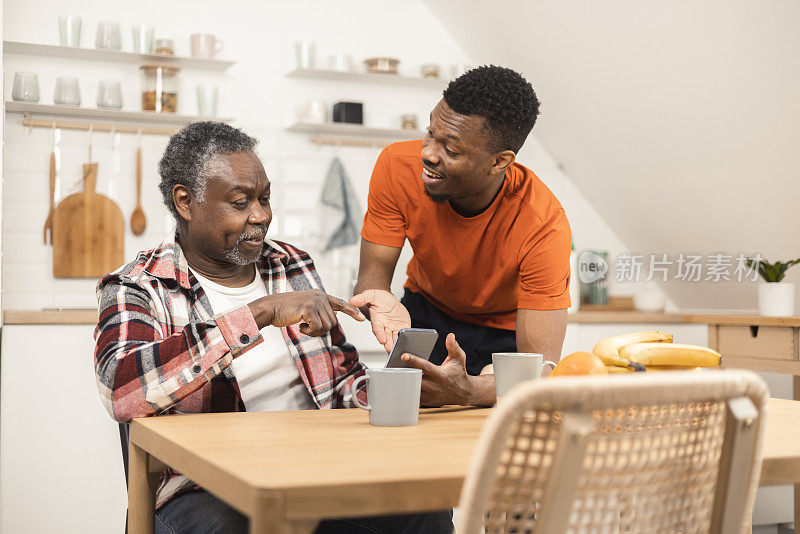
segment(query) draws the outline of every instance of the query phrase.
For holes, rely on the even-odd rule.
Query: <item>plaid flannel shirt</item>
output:
[[[156,249],[140,253],[136,260],[105,276],[98,282],[99,321],[95,331],[95,366],[97,386],[105,408],[120,423],[134,418],[167,414],[245,411],[236,379],[230,366],[231,361],[263,341],[248,305],[214,316],[206,293],[190,270],[177,240],[167,240]],[[300,375],[316,405],[322,409],[353,407],[349,385],[366,371],[353,346],[347,343],[341,329],[337,325],[326,336],[310,337],[300,333],[299,324],[281,329]],[[256,265],[270,294],[284,292],[289,285],[295,291],[323,288],[309,254],[284,243],[266,240],[264,253]],[[196,484],[173,470],[163,472],[157,495],[157,507],[174,496],[199,488]]]

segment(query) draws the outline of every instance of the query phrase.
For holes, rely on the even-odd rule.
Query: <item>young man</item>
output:
[[[193,123],[171,138],[159,166],[161,195],[178,222],[176,236],[100,280],[98,287],[100,317],[96,331],[95,365],[98,388],[108,412],[120,423],[136,417],[183,413],[344,408],[352,406],[350,384],[365,371],[353,346],[347,343],[335,317],[338,311],[363,321],[361,313],[340,299],[325,294],[311,258],[291,245],[264,239],[272,217],[269,178],[254,151],[256,140],[228,125],[212,122]],[[247,533],[247,519],[184,476],[171,470],[164,472],[157,492],[155,533]],[[322,522],[316,533],[451,533],[452,525],[448,512]]]
[[[359,275],[352,304],[368,314],[376,337],[389,351],[399,330],[408,326],[437,329],[440,336],[429,362],[406,354],[407,363],[424,371],[422,401],[426,406],[450,403],[488,405],[495,401],[493,375],[476,376],[491,360],[492,352],[536,352],[558,361],[566,329],[566,309],[570,306],[569,291],[571,235],[567,217],[557,199],[533,172],[514,161],[537,118],[540,105],[530,84],[519,74],[507,68],[488,66],[473,69],[450,83],[430,117],[430,125],[423,140],[391,144],[382,152],[372,173],[367,211],[363,225]],[[404,297],[399,302],[389,291],[394,269],[406,238],[415,252],[408,266]]]

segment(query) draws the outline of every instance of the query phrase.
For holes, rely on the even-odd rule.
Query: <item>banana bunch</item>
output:
[[[605,362],[607,371],[611,374],[646,371],[688,370],[703,367],[720,366],[721,358],[718,353],[708,348],[694,345],[672,343],[673,339],[671,334],[655,331],[645,331],[610,337],[602,340],[594,346],[593,352]]]

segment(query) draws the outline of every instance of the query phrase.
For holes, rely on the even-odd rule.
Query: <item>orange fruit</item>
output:
[[[561,359],[558,364],[549,375],[550,377],[559,376],[590,375],[607,375],[608,373],[603,361],[597,356],[592,353],[586,352],[575,352]]]

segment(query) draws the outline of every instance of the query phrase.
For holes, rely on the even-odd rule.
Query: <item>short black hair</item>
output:
[[[202,202],[209,173],[208,164],[216,155],[220,154],[254,150],[258,142],[255,138],[249,136],[239,129],[221,122],[208,121],[190,123],[170,138],[164,154],[159,163],[158,168],[161,179],[159,186],[165,204],[176,219],[181,221],[173,201],[172,192],[175,185],[184,185]]]
[[[512,69],[491,65],[472,69],[449,83],[443,94],[444,101],[453,111],[461,115],[476,115],[483,118],[493,138],[490,150],[494,151],[511,150],[516,153],[520,150],[533,127],[539,112],[540,105],[532,86],[524,77]]]

